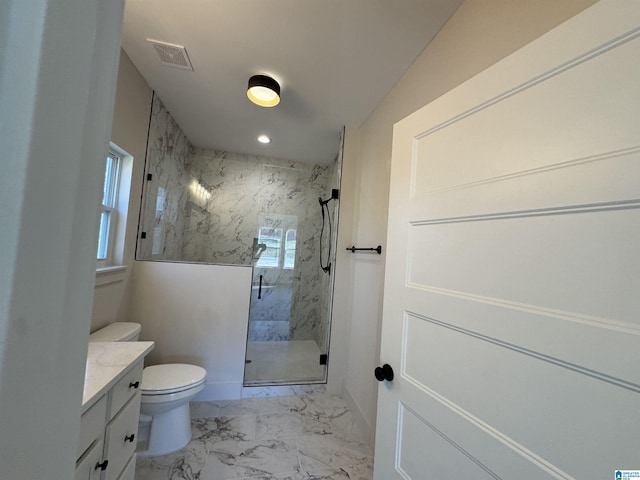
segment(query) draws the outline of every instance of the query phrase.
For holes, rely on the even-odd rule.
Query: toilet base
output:
[[[187,403],[166,412],[157,414],[152,416],[147,446],[146,450],[136,452],[140,456],[156,456],[169,454],[177,451],[185,447],[190,441],[192,437],[190,418],[190,412],[189,401]]]

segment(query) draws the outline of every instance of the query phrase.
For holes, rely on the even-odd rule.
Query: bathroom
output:
[[[530,2],[496,2],[483,6],[466,1],[442,32],[437,43],[433,44],[362,126],[350,126],[346,128],[340,203],[342,207],[336,254],[336,271],[331,348],[327,389],[343,396],[352,409],[369,443],[373,446],[377,384],[370,371],[379,361],[379,334],[385,256],[356,257],[344,250],[344,246],[385,244],[388,207],[388,159],[390,155],[392,126],[394,122],[503,57],[592,3],[584,1],[566,7],[561,11],[550,5],[534,5]],[[84,348],[74,348],[62,359],[61,352],[81,337],[87,340],[89,328],[80,336],[69,329],[82,323],[78,311],[93,310],[90,329],[94,330],[114,321],[129,320],[144,286],[140,280],[150,273],[137,270],[142,263],[134,261],[138,216],[144,168],[143,162],[136,161],[127,167],[125,174],[132,186],[120,261],[125,268],[106,269],[98,274],[95,283],[80,261],[68,260],[71,267],[63,269],[45,255],[29,255],[28,264],[19,267],[30,274],[30,283],[16,284],[40,297],[43,311],[35,311],[34,318],[56,317],[39,334],[32,333],[40,324],[13,325],[0,342],[26,351],[41,350],[44,357],[12,355],[22,365],[4,364],[3,374],[18,378],[22,372],[32,375],[63,403],[68,400],[67,389],[77,392],[82,382]],[[213,284],[203,288],[213,303],[217,304],[219,318],[225,322],[213,338],[219,339],[219,369],[211,368],[211,373],[229,397],[241,389],[248,301],[245,287],[251,283],[250,275],[237,268],[220,266]],[[105,131],[112,131],[111,140],[135,158],[144,160],[152,90],[127,57],[121,54],[118,82],[127,86],[117,90],[113,126],[102,125]],[[37,401],[37,390],[19,385],[21,398],[33,400],[7,403],[13,411],[34,413],[43,410],[43,415],[34,415],[33,423],[64,432],[67,438],[72,438],[77,425],[64,426],[77,406],[60,407],[60,415],[52,415],[51,402]],[[34,227],[32,239],[44,248],[53,245],[62,258],[70,244],[74,251],[92,256],[93,235],[41,240]],[[56,212],[56,223],[73,225],[75,217],[84,218],[90,225],[96,209],[77,204],[76,198],[51,196],[68,210]],[[78,293],[72,311],[62,309],[47,293],[58,278],[73,278],[67,288]],[[51,439],[27,431],[17,444],[30,445],[36,451],[51,449]],[[45,169],[48,176],[32,186],[32,192],[51,192],[50,178],[59,179],[63,187],[71,187],[71,179],[66,180]],[[82,134],[57,137],[56,133],[45,136],[62,153],[68,140],[82,145]],[[49,360],[69,372],[69,380],[47,380],[51,372],[41,369]],[[90,176],[79,161],[73,162],[60,152],[56,157],[56,165]],[[184,343],[196,343],[203,325],[194,322],[183,335]],[[412,85],[434,76],[438,79],[420,96],[414,96]],[[76,107],[68,90],[61,81],[57,84],[69,109]],[[479,17],[484,30],[493,32],[495,37],[488,40],[475,30]],[[453,66],[445,58],[455,49],[462,59]],[[70,454],[63,446],[56,446],[50,457]],[[161,285],[174,276],[172,272],[164,277],[160,273],[156,278]],[[72,66],[79,75],[87,69],[85,64]],[[233,306],[236,301],[246,306],[241,315]],[[107,55],[115,81],[115,59]],[[44,266],[42,285],[33,273],[42,271]],[[31,216],[41,221],[44,217],[31,210]],[[55,293],[61,298],[66,294],[61,287]],[[192,305],[179,305],[179,309],[198,308]],[[74,318],[68,327],[62,317]],[[86,193],[80,198],[91,199],[93,193]],[[50,122],[54,125],[59,117],[53,115]],[[58,461],[58,471],[67,468]],[[82,55],[79,45],[73,52]],[[50,164],[43,162],[43,167],[52,168]]]
[[[334,152],[327,163],[317,164],[193,147],[160,98],[147,85],[123,49],[120,60],[111,147],[120,150],[124,167],[137,168],[136,158],[145,158],[144,171],[133,172],[127,214],[140,219],[133,236],[126,230],[136,247],[130,270],[106,267],[99,269],[94,304],[127,285],[128,293],[115,320],[141,323],[140,341],[152,340],[155,344],[144,364],[188,363],[206,368],[206,385],[193,401],[210,401],[292,393],[288,385],[307,384],[305,392],[338,393],[337,384],[327,385],[327,364],[334,360],[329,348],[331,287],[336,269],[336,245],[341,166],[341,130],[334,132]],[[311,371],[300,372],[301,358],[288,362],[297,369],[264,376],[261,352],[250,351],[253,345],[269,347],[274,336],[279,344],[303,344],[301,352],[315,357]],[[295,233],[294,252],[279,269],[262,263],[270,251],[260,252],[254,244],[263,242],[258,232],[272,228]],[[144,455],[145,438],[149,437],[148,422],[138,432],[139,456]],[[138,112],[119,99],[131,97],[134,91],[144,109]],[[114,320],[98,321],[99,309],[95,307],[92,331],[97,331]],[[123,142],[117,131],[122,127],[128,136],[136,132],[135,142]],[[142,210],[139,216],[132,212],[131,199],[143,199],[133,207]],[[213,216],[222,233],[213,232]],[[130,152],[147,149],[140,157]],[[320,364],[320,353],[325,353],[324,365]],[[262,205],[268,203],[270,209],[264,213]],[[143,192],[135,191],[134,185],[140,185]],[[281,309],[291,310],[284,315],[278,313]],[[262,374],[252,378],[252,370]],[[107,310],[113,304],[105,299]]]

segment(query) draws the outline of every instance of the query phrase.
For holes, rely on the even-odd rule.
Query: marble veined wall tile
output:
[[[327,322],[328,309],[326,279],[319,266],[319,243],[322,218],[318,197],[327,198],[335,181],[336,165],[313,165],[306,163],[213,150],[195,148],[187,168],[190,176],[211,195],[197,205],[193,200],[187,202],[188,213],[185,227],[182,260],[214,263],[251,264],[254,260],[254,238],[258,237],[260,227],[280,228],[283,234],[293,227],[296,231],[295,266],[287,272],[283,267],[283,257],[275,267],[256,263],[252,295],[257,296],[258,275],[263,275],[264,297],[260,300],[252,300],[251,322],[269,322],[277,330],[270,331],[267,325],[250,327],[251,340],[282,339],[282,319],[289,314],[289,339],[302,340],[313,339],[324,344],[328,327],[319,327]],[[278,298],[277,291],[282,295],[288,290],[291,299]]]
[[[187,189],[185,188],[188,178],[185,166],[191,154],[191,144],[163,104],[158,96],[154,94],[152,106],[147,151],[147,174],[152,174],[152,180],[145,182],[144,192],[143,213],[141,217],[142,226],[141,231],[146,231],[146,237],[138,242],[137,258],[145,260],[180,260],[186,219],[184,212],[187,199]]]

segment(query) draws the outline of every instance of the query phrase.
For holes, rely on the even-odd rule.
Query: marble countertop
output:
[[[115,384],[120,376],[132,367],[154,348],[154,342],[89,342],[84,383],[82,410],[82,414]]]

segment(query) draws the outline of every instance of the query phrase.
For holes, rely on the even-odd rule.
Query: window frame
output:
[[[97,273],[115,268],[121,268],[124,260],[124,246],[124,239],[128,214],[128,207],[131,171],[134,158],[111,141],[104,159],[102,193],[98,208],[99,221],[100,225],[98,233],[96,253]],[[105,258],[98,258],[101,248],[103,215],[108,214],[109,223],[106,235]],[[115,163],[109,171],[108,167],[109,159],[115,160]],[[102,203],[106,199],[108,203]],[[109,187],[107,192],[105,186]]]

